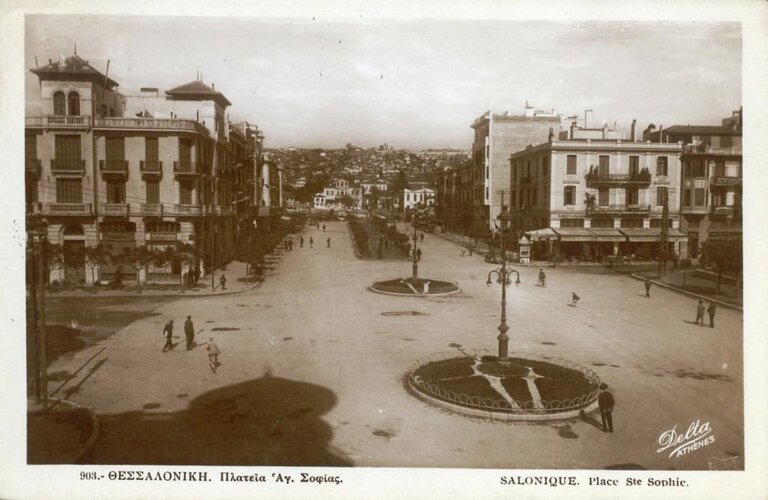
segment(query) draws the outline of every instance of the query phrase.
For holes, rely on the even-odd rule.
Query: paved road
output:
[[[486,274],[492,267],[479,256],[461,257],[459,246],[427,233],[420,276],[458,281],[464,290],[456,296],[427,299],[378,295],[365,290],[370,281],[410,275],[410,262],[357,261],[344,223],[327,223],[328,231],[306,229],[304,237],[314,236],[315,249],[293,247],[261,288],[236,296],[181,299],[165,305],[97,345],[53,364],[51,371],[74,371],[96,355],[63,390],[78,386],[69,399],[94,409],[102,421],[102,434],[89,460],[98,463],[317,465],[501,468],[571,468],[640,467],[652,469],[706,469],[710,457],[743,456],[742,314],[719,309],[716,328],[694,327],[694,300],[654,287],[651,300],[643,298],[643,283],[624,277],[569,273],[567,269],[548,270],[547,288],[535,287],[537,268],[520,268],[522,285],[509,290],[510,351],[558,356],[594,368],[612,388],[617,402],[614,434],[603,434],[594,419],[549,425],[505,424],[466,418],[433,408],[405,393],[402,379],[414,361],[433,352],[456,350],[450,344],[495,350],[499,310],[499,286],[486,287]],[[203,343],[212,332],[223,353],[218,373],[209,372],[204,346],[187,353],[181,344],[172,352],[161,354],[163,323],[173,317],[181,342],[183,318],[191,313]],[[693,421],[709,422],[716,442],[675,460],[656,452],[659,433],[676,426],[682,433]],[[583,298],[576,309],[568,306],[573,289]],[[416,310],[424,315],[381,315]],[[331,236],[332,248],[326,248],[325,239]]]

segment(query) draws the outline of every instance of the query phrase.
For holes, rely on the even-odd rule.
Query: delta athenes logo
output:
[[[666,452],[671,449],[669,453],[669,458],[677,458],[714,443],[715,437],[712,433],[709,421],[702,423],[698,420],[691,422],[684,434],[682,431],[678,432],[676,425],[671,429],[665,431],[660,434],[657,443],[661,446],[656,453]]]

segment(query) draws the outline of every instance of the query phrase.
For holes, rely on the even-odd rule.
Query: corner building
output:
[[[525,234],[534,241],[534,258],[544,258],[550,254],[557,254],[562,258],[594,260],[619,254],[650,258],[658,255],[662,234],[662,220],[665,198],[668,206],[668,250],[676,252],[681,258],[686,258],[685,236],[679,232],[679,181],[681,144],[660,144],[622,140],[621,134],[607,129],[579,129],[573,126],[556,140],[552,134],[548,142],[529,147],[511,155],[510,196],[509,200],[512,229],[519,234]]]
[[[254,150],[244,136],[229,141],[230,128],[226,118],[226,109],[231,103],[213,87],[196,80],[167,91],[162,96],[157,88],[142,88],[139,94],[128,97],[117,92],[118,83],[98,71],[76,54],[31,71],[39,77],[41,90],[41,115],[25,118],[27,214],[41,222],[51,243],[64,245],[66,253],[74,247],[92,247],[100,243],[110,245],[115,255],[127,248],[144,245],[153,250],[186,244],[195,246],[199,256],[195,262],[150,268],[139,273],[139,281],[178,282],[180,274],[195,265],[203,275],[233,256],[239,231],[238,216],[248,216],[251,207],[240,202],[256,174]],[[51,270],[50,279],[68,283],[92,282],[91,274],[81,266],[66,262]],[[109,280],[116,269],[110,264],[99,266],[96,280]],[[125,279],[133,279],[132,272],[126,271]]]

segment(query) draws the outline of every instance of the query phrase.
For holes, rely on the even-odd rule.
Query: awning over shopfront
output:
[[[593,233],[596,237],[596,241],[601,242],[623,242],[626,240],[626,236],[617,229],[613,228],[592,228],[588,230]]]
[[[659,242],[661,237],[661,228],[622,228],[618,230],[627,237],[627,241],[632,242]],[[682,241],[687,240],[687,236],[677,230],[671,229],[668,232],[668,241]]]
[[[556,239],[557,235],[553,229],[549,228],[540,229],[526,232],[525,235],[532,241]]]
[[[589,229],[579,228],[558,228],[553,230],[559,237],[560,241],[565,242],[592,242],[596,241],[596,236]]]

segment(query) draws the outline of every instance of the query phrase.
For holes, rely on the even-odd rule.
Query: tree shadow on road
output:
[[[267,373],[260,378],[210,391],[191,401],[188,410],[167,414],[161,407],[152,412],[137,411],[115,415],[99,415],[102,430],[94,448],[81,462],[99,464],[198,465],[325,466],[354,466],[353,462],[331,448],[333,433],[329,425],[320,418],[337,403],[336,395],[325,387],[271,376]]]

